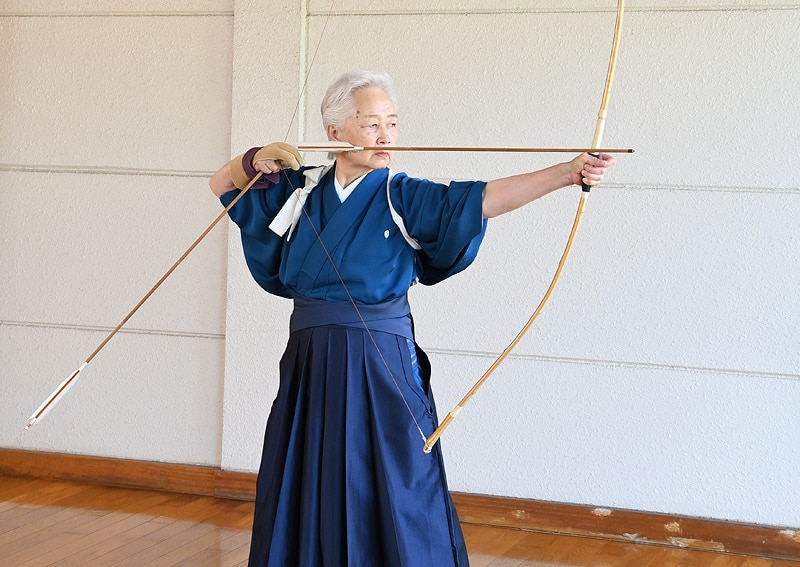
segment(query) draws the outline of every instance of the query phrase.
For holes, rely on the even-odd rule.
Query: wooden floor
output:
[[[0,477],[0,564],[4,567],[157,567],[180,566],[203,567],[234,567],[246,565],[253,503],[204,497],[75,483]],[[470,525],[463,525],[472,567],[495,567],[622,566],[639,567],[700,566],[723,567],[799,566],[800,563],[629,543]]]

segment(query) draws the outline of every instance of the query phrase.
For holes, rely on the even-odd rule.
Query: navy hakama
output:
[[[415,381],[406,339],[412,338],[410,312],[405,297],[376,305],[358,305],[385,362],[380,356],[351,303],[322,301],[296,297],[289,342],[281,363],[281,384],[268,421],[258,485],[251,565],[387,567],[467,565],[466,549],[447,486],[438,443],[430,455],[422,452],[423,440],[408,413],[410,408],[423,431],[432,432],[437,424],[433,396],[422,391]]]
[[[258,481],[250,560],[250,567],[460,567],[468,565],[466,548],[447,485],[439,442],[428,455],[423,452],[424,435],[431,435],[438,423],[429,381],[430,367],[424,352],[415,345],[407,291],[414,279],[434,284],[471,264],[487,226],[480,213],[482,182],[439,185],[400,174],[391,180],[392,199],[410,234],[423,246],[419,251],[412,249],[398,232],[387,205],[388,170],[372,171],[344,202],[339,202],[329,174],[309,196],[305,208],[317,231],[303,217],[289,238],[279,237],[266,228],[294,189],[303,185],[302,171],[264,190],[253,190],[231,209],[230,216],[241,227],[244,252],[252,275],[269,292],[294,298],[289,340],[280,364],[280,386],[268,420]],[[351,302],[338,277],[342,275],[357,305]],[[229,204],[236,192],[222,195],[222,204]],[[330,253],[337,268],[330,268]]]

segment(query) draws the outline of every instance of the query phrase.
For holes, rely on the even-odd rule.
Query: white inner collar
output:
[[[344,189],[336,177],[334,171],[334,183],[337,194],[339,198],[340,202],[344,202],[366,176],[367,174],[363,175],[352,182]]]

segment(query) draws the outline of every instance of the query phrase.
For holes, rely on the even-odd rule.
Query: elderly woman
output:
[[[434,284],[466,268],[474,260],[486,229],[487,219],[518,208],[554,190],[574,184],[596,185],[615,160],[609,155],[583,155],[542,170],[487,182],[452,182],[446,185],[391,172],[392,148],[398,138],[397,107],[391,79],[386,75],[353,71],[334,82],[320,106],[328,138],[361,147],[386,147],[382,149],[337,153],[332,167],[305,168],[295,147],[280,143],[253,149],[222,167],[210,180],[210,187],[226,207],[257,172],[265,174],[228,214],[240,228],[245,258],[253,277],[267,292],[294,299],[289,341],[280,364],[280,386],[268,420],[258,482],[250,561],[251,566],[308,566],[439,567],[468,565],[467,553],[455,509],[449,495],[439,444],[427,455],[422,450],[422,440],[438,426],[427,357],[415,342],[407,292],[412,283]]]

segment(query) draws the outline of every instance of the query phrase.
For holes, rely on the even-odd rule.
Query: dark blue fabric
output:
[[[411,317],[405,296],[379,305],[358,304],[358,313],[351,302],[329,302],[296,296],[288,345],[281,361],[281,384],[268,421],[257,489],[250,567],[443,567],[468,565],[467,553],[455,510],[448,491],[439,442],[430,455],[422,452],[423,441],[414,419],[428,436],[438,424],[429,381],[429,364],[423,351],[418,350],[423,388],[416,384],[407,340],[413,336]]]
[[[389,170],[371,171],[342,204],[336,195],[331,171],[310,194],[292,237],[279,237],[267,227],[294,190],[306,183],[304,169],[285,172],[266,188],[252,189],[228,212],[240,229],[245,259],[254,279],[268,292],[295,299],[290,326],[290,338],[280,364],[280,386],[268,420],[257,488],[250,567],[462,567],[469,563],[459,524],[447,487],[439,442],[430,454],[423,453],[423,436],[432,434],[438,423],[430,381],[430,365],[426,354],[413,343],[414,335],[406,294],[414,279],[433,284],[466,268],[474,260],[487,227],[482,215],[483,182],[455,182],[445,185],[397,174],[391,181],[391,200],[410,235],[419,241],[423,249],[414,251],[391,218],[386,191]],[[220,197],[226,207],[240,193],[237,189]]]
[[[424,384],[422,378],[417,355],[416,347],[415,343],[411,339],[407,339],[407,345],[409,349],[413,374],[415,380],[419,387],[424,390]]]
[[[392,202],[411,236],[420,242],[422,250],[414,251],[405,240],[391,217],[386,195],[387,169],[371,171],[343,204],[336,197],[332,169],[309,196],[295,232],[288,241],[269,230],[268,225],[294,190],[305,185],[304,168],[297,172],[285,171],[277,184],[265,189],[250,190],[230,211],[230,218],[240,227],[245,258],[255,280],[268,292],[290,298],[295,294],[338,302],[349,299],[340,279],[344,279],[354,300],[372,304],[403,296],[415,279],[425,284],[436,283],[464,269],[475,259],[486,229],[486,222],[482,217],[483,182],[452,182],[446,185],[409,177],[399,172],[391,181]],[[221,200],[226,207],[239,194],[237,190],[222,195]]]

